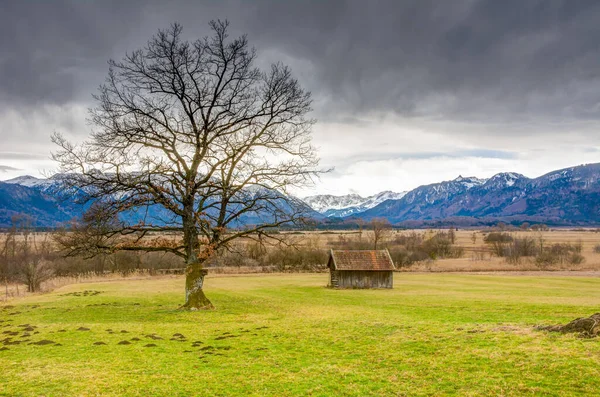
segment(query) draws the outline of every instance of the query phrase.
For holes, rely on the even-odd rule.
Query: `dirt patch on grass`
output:
[[[79,292],[75,292],[59,295],[62,296],[74,296],[78,297],[93,296],[97,295],[105,291],[89,290],[84,290],[86,291]]]
[[[33,342],[32,344],[34,345],[41,346],[53,344],[57,343],[56,342],[49,340],[44,339],[37,342]]]
[[[223,340],[231,338],[236,338],[241,336],[239,335],[235,335],[227,334],[229,335],[225,335],[214,338],[214,340]]]
[[[173,341],[186,342],[187,340],[187,339],[183,334],[179,333],[175,333],[172,338],[169,339]]]

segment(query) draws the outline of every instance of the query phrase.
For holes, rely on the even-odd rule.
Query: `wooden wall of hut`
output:
[[[354,288],[359,289],[382,288],[393,288],[393,271],[349,271],[331,270],[330,279],[330,285],[334,288]]]

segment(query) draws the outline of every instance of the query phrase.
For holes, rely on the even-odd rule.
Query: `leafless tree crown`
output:
[[[216,249],[241,236],[267,232],[270,228],[299,220],[303,211],[283,195],[290,187],[308,184],[317,172],[318,160],[309,139],[313,121],[308,115],[311,109],[311,95],[301,88],[288,67],[277,62],[264,72],[253,65],[257,55],[244,36],[232,39],[227,36],[227,21],[212,21],[212,36],[190,42],[183,39],[181,26],[176,24],[152,37],[144,48],[127,54],[121,61],[109,61],[109,76],[94,97],[98,105],[89,111],[93,131],[89,140],[79,145],[72,144],[61,135],[55,134],[53,139],[60,149],[52,156],[60,163],[67,185],[86,192],[86,197],[95,203],[87,216],[101,224],[92,231],[107,238],[129,233],[135,238],[117,248],[127,249],[168,250],[185,258],[189,263],[196,261],[200,245]],[[173,241],[144,246],[139,239],[151,231],[184,231],[183,241]],[[134,226],[118,220],[118,213],[135,211],[143,216],[145,208],[155,205],[162,206],[159,219],[146,217]],[[245,217],[251,215],[261,219],[250,227],[231,229],[242,224]]]

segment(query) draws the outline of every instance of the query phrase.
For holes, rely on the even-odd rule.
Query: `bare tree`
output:
[[[455,229],[454,227],[450,227],[447,234],[448,236],[448,238],[451,244],[454,244],[456,240],[456,236]]]
[[[9,230],[9,232],[1,234],[0,241],[0,276],[5,288],[5,300],[8,300],[8,289],[9,279],[11,282],[14,277],[14,261],[12,261],[15,255],[15,233]]]
[[[363,219],[362,218],[358,218],[355,222],[358,227],[359,231],[359,240],[362,240],[363,229],[367,226],[367,222]]]
[[[7,266],[12,266],[13,278],[17,281],[24,282],[27,286],[28,292],[36,292],[40,290],[41,283],[53,277],[55,269],[53,261],[54,253],[47,233],[39,235],[35,232],[33,219],[25,215],[19,215],[13,217],[11,221],[13,226],[4,237],[2,247],[2,258]]]
[[[392,228],[390,223],[387,219],[383,218],[375,218],[370,221],[370,226],[372,230],[373,249],[376,250],[381,242],[388,238],[392,231]]]
[[[66,185],[84,192],[95,203],[83,233],[66,245],[70,252],[114,250],[166,251],[180,256],[186,263],[186,293],[184,307],[193,309],[213,307],[202,289],[206,260],[238,238],[266,235],[274,228],[301,220],[305,209],[285,195],[289,188],[310,183],[317,172],[318,159],[310,142],[310,130],[314,121],[307,117],[311,109],[311,94],[302,89],[288,67],[277,62],[264,72],[254,66],[255,52],[248,44],[246,36],[230,39],[227,34],[228,22],[211,21],[212,36],[190,42],[182,39],[182,27],[176,24],[152,37],[144,48],[126,55],[122,61],[109,61],[109,75],[95,97],[97,106],[91,110],[91,123],[95,128],[89,141],[75,146],[56,133],[53,140],[61,148],[53,156],[61,165],[61,171],[68,174]],[[160,217],[146,217],[132,226],[118,219],[120,213],[144,214],[145,208],[161,207]],[[178,238],[157,237],[155,232],[177,232]],[[243,227],[251,217],[253,226]]]
[[[22,240],[19,245],[19,254],[16,259],[17,268],[20,278],[27,286],[29,292],[39,292],[42,282],[53,278],[55,271],[51,243],[47,233],[39,236],[35,233],[27,230],[22,233]]]

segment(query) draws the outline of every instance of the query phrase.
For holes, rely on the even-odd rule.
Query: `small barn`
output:
[[[354,288],[358,289],[381,288],[393,288],[393,273],[395,267],[389,253],[387,250],[331,250],[329,255],[328,266],[330,270],[330,286],[333,288]]]

